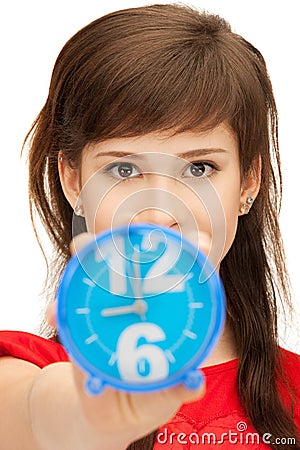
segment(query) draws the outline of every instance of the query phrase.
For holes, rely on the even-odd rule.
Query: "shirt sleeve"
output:
[[[62,345],[50,340],[30,333],[19,331],[0,331],[0,356],[10,356],[28,361],[42,368],[50,364],[57,362],[64,362],[69,361],[68,355]]]

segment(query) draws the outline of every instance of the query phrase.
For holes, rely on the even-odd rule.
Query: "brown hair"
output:
[[[225,121],[230,124],[239,141],[241,175],[246,174],[256,156],[260,155],[262,162],[262,179],[260,192],[249,214],[240,218],[234,243],[222,262],[220,271],[227,295],[227,316],[235,337],[239,357],[238,390],[240,400],[254,427],[261,434],[268,432],[275,436],[296,436],[296,431],[291,409],[284,408],[278,393],[278,378],[284,380],[279,360],[276,298],[289,305],[289,292],[282,244],[278,222],[281,194],[281,179],[277,132],[277,111],[264,59],[258,50],[240,36],[232,32],[228,23],[218,16],[200,12],[190,7],[169,4],[130,9],[109,14],[89,24],[68,41],[58,57],[54,69],[47,101],[35,122],[28,136],[32,135],[29,157],[31,212],[33,216],[38,212],[54,245],[55,251],[55,266],[50,267],[50,282],[55,286],[62,269],[69,257],[69,243],[72,237],[72,210],[63,193],[59,180],[57,164],[58,152],[62,150],[65,158],[74,166],[79,165],[83,148],[89,143],[98,142],[111,138],[136,136],[159,130],[177,133],[189,130],[208,130]],[[154,445],[155,433],[129,447],[149,449]],[[273,445],[277,450],[300,449],[299,445]]]

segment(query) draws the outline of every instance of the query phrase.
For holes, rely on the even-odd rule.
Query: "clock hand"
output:
[[[139,315],[144,315],[147,310],[147,303],[143,300],[140,300],[136,301],[131,305],[122,306],[103,309],[100,314],[104,317],[107,317],[126,314],[133,313],[135,313]]]
[[[136,259],[133,263],[134,277],[130,277],[131,284],[134,292],[135,300],[133,304],[129,305],[122,306],[109,308],[106,308],[101,311],[101,315],[104,317],[108,317],[126,314],[135,313],[139,315],[142,320],[146,320],[145,314],[148,308],[147,303],[142,299],[141,282],[141,278],[139,262]],[[138,254],[137,253],[135,248],[134,255]]]
[[[147,309],[147,305],[145,301],[143,300],[142,296],[141,281],[141,277],[140,264],[138,259],[137,256],[138,255],[137,246],[134,246],[134,255],[133,255],[135,258],[133,262],[134,277],[130,278],[135,297],[136,301],[135,299],[134,305],[136,305],[136,307],[140,312],[139,314],[142,320],[146,320],[146,318],[145,313]],[[146,310],[145,308],[144,304],[145,306],[146,304]]]

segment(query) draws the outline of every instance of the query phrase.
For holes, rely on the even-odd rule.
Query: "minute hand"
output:
[[[140,316],[142,320],[146,320],[145,312],[147,311],[147,304],[143,299],[142,295],[141,280],[141,276],[140,265],[138,257],[138,251],[136,245],[134,248],[133,270],[134,272],[134,277],[130,277],[131,283],[133,290],[135,298],[135,301],[133,305],[140,312],[137,312]]]

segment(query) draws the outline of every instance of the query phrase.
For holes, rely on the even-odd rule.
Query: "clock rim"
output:
[[[57,292],[57,325],[59,338],[69,354],[71,360],[75,362],[89,376],[89,380],[97,380],[103,387],[107,385],[128,392],[146,392],[155,391],[170,387],[178,384],[184,382],[190,372],[197,370],[211,352],[215,344],[219,338],[225,322],[226,305],[225,294],[223,286],[219,275],[206,256],[198,249],[180,234],[166,227],[145,223],[141,223],[117,227],[94,236],[94,239],[72,256],[66,266],[62,274]],[[143,229],[148,231],[158,229],[163,231],[173,239],[181,242],[183,247],[194,254],[198,264],[201,266],[205,263],[211,274],[208,280],[210,292],[212,289],[214,295],[215,319],[210,336],[203,350],[199,349],[189,361],[181,369],[164,379],[142,383],[125,381],[111,376],[96,367],[88,361],[83,352],[79,351],[69,330],[66,319],[67,315],[67,287],[80,264],[80,260],[86,257],[93,251],[95,251],[95,245],[114,234],[122,234],[137,230],[140,232]]]

